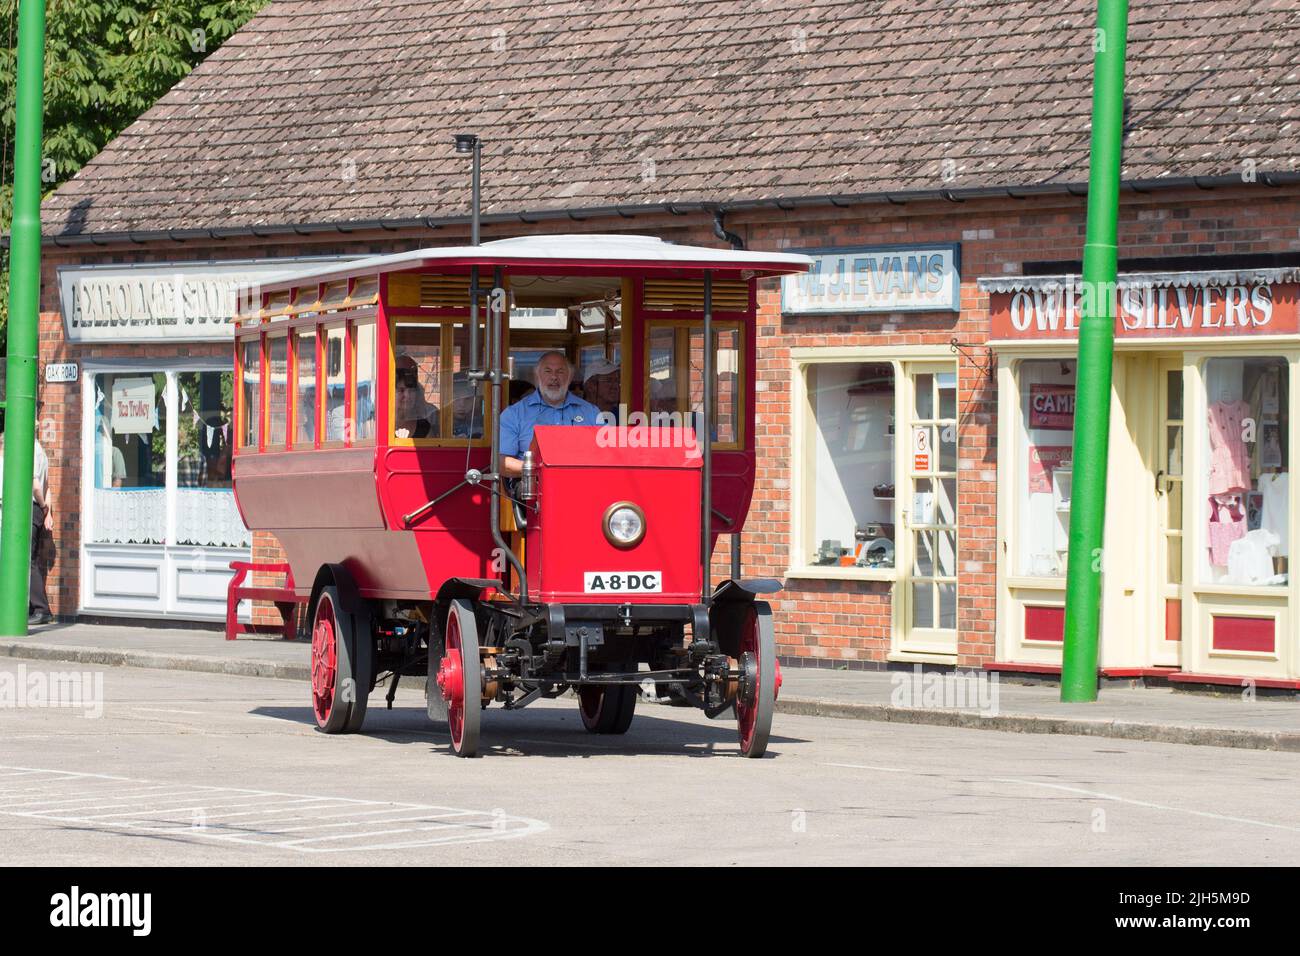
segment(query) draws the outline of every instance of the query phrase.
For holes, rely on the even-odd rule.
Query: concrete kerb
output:
[[[263,660],[215,657],[188,654],[173,655],[150,652],[109,650],[91,647],[57,646],[10,642],[0,644],[0,656],[28,659],[57,661],[106,666],[121,666],[165,670],[179,670],[239,676],[309,681],[311,676],[309,665],[279,663]]]
[[[974,711],[932,708],[909,708],[880,704],[857,703],[815,698],[783,697],[777,703],[776,712],[794,715],[1022,733],[1068,735],[1242,749],[1300,752],[1300,734],[1274,731],[1141,722],[1110,719],[1065,718],[1023,714],[983,715]],[[310,681],[309,665],[188,654],[182,655],[73,646],[47,645],[11,641],[0,643],[0,657],[167,670],[179,670],[235,676]]]

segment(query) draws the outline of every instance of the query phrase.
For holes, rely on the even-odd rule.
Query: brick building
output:
[[[232,365],[229,328],[216,305],[231,276],[246,280],[320,257],[384,253],[466,241],[468,168],[449,146],[455,131],[484,138],[484,239],[550,233],[639,233],[681,242],[809,252],[817,274],[763,290],[758,345],[758,488],[742,541],[745,573],[783,578],[776,628],[782,657],[870,667],[892,661],[1050,669],[1058,663],[1073,400],[1073,283],[1083,242],[1092,28],[1090,3],[885,3],[556,4],[536,9],[437,1],[351,0],[329,5],[276,1],[47,201],[41,364],[78,363],[76,382],[43,385],[60,549],[51,598],[57,614],[214,618],[232,556],[272,557],[276,542],[241,533],[220,468]],[[1102,662],[1112,672],[1184,673],[1198,679],[1300,680],[1299,593],[1285,566],[1298,512],[1287,483],[1300,359],[1296,304],[1300,249],[1295,3],[1245,15],[1228,3],[1134,2],[1131,16],[1128,125],[1121,210],[1122,325],[1118,338]],[[1232,449],[1206,423],[1244,402],[1260,434]],[[140,397],[140,420],[120,423],[99,409],[111,396]],[[1239,481],[1222,484],[1219,454],[1239,465]]]

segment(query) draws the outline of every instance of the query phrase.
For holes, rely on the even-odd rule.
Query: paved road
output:
[[[1281,864],[1300,856],[1300,755],[1069,737],[1054,737],[779,715],[768,760],[739,758],[733,722],[707,722],[699,712],[641,704],[630,734],[619,739],[587,736],[572,701],[542,702],[520,713],[486,712],[484,757],[468,761],[450,756],[444,730],[426,720],[419,690],[403,690],[393,711],[372,710],[363,737],[329,737],[315,732],[302,684],[277,680],[132,669],[89,669],[103,675],[103,716],[38,706],[0,708],[0,861],[7,865],[351,863],[452,864],[982,864]],[[59,666],[3,660],[0,682],[47,671]]]

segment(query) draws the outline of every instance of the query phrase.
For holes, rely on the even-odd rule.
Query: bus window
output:
[[[651,324],[647,348],[648,369],[645,408],[652,424],[690,426],[702,432],[703,370],[703,331],[699,325],[669,324]],[[710,431],[714,445],[735,447],[740,443],[739,428],[741,410],[740,363],[740,330],[738,326],[716,325],[714,331],[713,387],[714,395]]]
[[[316,349],[316,333],[314,328],[298,330],[296,344],[296,367],[297,373],[295,411],[296,423],[293,441],[296,446],[309,447],[314,446],[317,409]]]
[[[252,338],[244,341],[241,365],[242,369],[241,398],[243,420],[242,424],[241,447],[256,450],[259,445],[261,410],[260,338]]]
[[[282,447],[286,445],[287,437],[288,407],[288,357],[287,346],[288,340],[286,335],[276,335],[267,337],[267,385],[269,396],[267,446]]]
[[[441,348],[442,326],[434,323],[398,322],[394,329],[394,388],[392,436],[401,439],[436,438],[441,437]]]
[[[738,442],[737,426],[740,419],[739,358],[739,331],[734,328],[714,328],[715,348],[713,374],[714,406],[711,411],[713,441],[720,445],[732,445]],[[703,390],[703,329],[693,328],[690,332],[690,407],[693,418],[698,418],[702,412]]]
[[[450,371],[451,437],[456,438],[481,438],[484,434],[484,388],[482,384],[476,389],[472,388],[467,372],[469,364],[469,326],[458,324],[452,327],[452,349]]]
[[[342,442],[345,436],[346,375],[345,354],[345,330],[342,326],[326,329],[324,356],[325,366],[325,433],[323,438],[324,442]]]
[[[376,410],[375,393],[376,346],[376,324],[372,321],[354,325],[355,347],[355,365],[353,406],[355,427],[354,441],[369,441],[374,439]]]

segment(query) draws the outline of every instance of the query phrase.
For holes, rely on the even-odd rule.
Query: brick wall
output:
[[[978,277],[1021,273],[1024,261],[1079,259],[1085,226],[1083,198],[1038,196],[1030,198],[762,210],[729,214],[726,225],[755,248],[948,242],[961,243],[961,314],[782,317],[775,281],[761,291],[758,338],[757,477],[754,500],[743,537],[745,575],[784,577],[790,545],[791,349],[800,347],[945,345],[955,336],[981,360],[988,333],[988,301],[975,285]],[[1300,252],[1300,189],[1259,187],[1124,195],[1119,243],[1124,257]],[[963,357],[959,361],[959,549],[958,620],[960,665],[975,666],[993,660],[996,598],[996,396],[992,380]],[[884,662],[891,645],[891,585],[885,582],[791,580],[774,604],[780,654],[869,665]],[[40,361],[85,361],[88,356],[138,354],[138,345],[74,349],[63,342],[52,269],[61,263],[384,253],[460,241],[465,237],[442,230],[417,234],[357,234],[309,240],[297,238],[252,244],[240,239],[200,247],[190,243],[93,252],[47,247]],[[51,479],[59,516],[60,558],[52,578],[52,603],[57,613],[75,612],[80,406],[72,386],[45,386],[46,416],[54,422]],[[616,220],[484,227],[484,239],[528,233],[631,230],[678,241],[717,246],[710,222],[700,215],[658,215]],[[228,354],[226,346],[149,346],[155,356]],[[279,560],[273,535],[258,533],[253,547],[257,560]],[[724,536],[715,563],[715,576],[727,574],[729,557]]]

